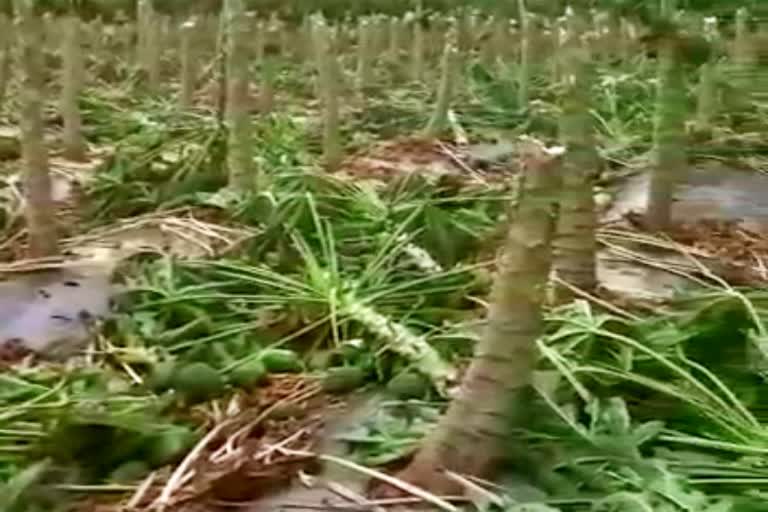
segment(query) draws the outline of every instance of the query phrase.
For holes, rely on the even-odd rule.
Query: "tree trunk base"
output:
[[[440,496],[453,495],[461,495],[464,491],[463,486],[446,476],[444,472],[439,469],[439,462],[436,457],[420,453],[409,465],[394,475],[398,479],[428,491],[433,494]],[[375,481],[369,487],[369,497],[376,499],[398,498],[411,495],[409,493],[391,485],[385,482]]]

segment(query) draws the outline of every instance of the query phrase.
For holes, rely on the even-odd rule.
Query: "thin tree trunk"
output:
[[[518,0],[520,16],[519,55],[519,68],[517,80],[517,100],[519,109],[527,109],[529,102],[529,84],[531,72],[531,62],[532,58],[531,51],[531,26],[530,15],[525,7],[525,2],[522,0]]]
[[[194,35],[198,27],[196,18],[190,18],[181,25],[180,30],[180,50],[181,72],[179,99],[179,107],[184,110],[190,109],[193,105],[196,81],[197,64],[195,60]]]
[[[658,54],[658,76],[654,134],[654,144],[655,162],[651,173],[645,219],[647,228],[654,231],[662,231],[667,229],[671,223],[672,207],[676,185],[685,174],[687,162],[685,143],[686,97],[685,79],[678,42],[678,28],[662,33]],[[676,11],[676,0],[663,0],[661,12],[668,20],[672,20]]]
[[[448,115],[455,86],[458,55],[456,44],[456,34],[453,27],[446,36],[443,54],[441,61],[441,76],[437,94],[437,101],[432,115],[425,129],[425,135],[428,137],[438,137],[448,123]]]
[[[536,339],[542,334],[542,309],[545,288],[550,270],[550,241],[554,230],[559,174],[559,160],[536,142],[525,142],[520,153],[523,160],[524,183],[515,212],[515,218],[509,228],[503,253],[493,286],[487,326],[462,384],[460,392],[437,427],[428,437],[410,465],[398,476],[405,481],[424,487],[435,493],[456,493],[455,484],[442,476],[441,468],[478,476],[488,475],[496,465],[502,444],[512,424],[523,411],[524,393],[529,389],[536,360]],[[382,487],[377,494],[387,494],[387,488]]]
[[[758,47],[752,44],[758,42],[749,27],[750,13],[746,8],[742,7],[735,12],[735,32],[731,47],[728,80],[735,90],[728,99],[730,111],[736,115],[736,122],[740,124],[752,115],[754,107],[751,101],[751,92],[755,90],[757,73],[761,68],[757,65]]]
[[[275,92],[276,66],[277,68],[276,58],[272,56],[268,56],[263,59],[260,66],[260,83],[258,99],[258,110],[260,114],[265,115],[272,113],[275,107]]]
[[[422,14],[419,9],[416,13],[415,18],[411,21],[412,25],[411,67],[411,77],[414,82],[419,82],[423,80],[425,63],[425,36],[421,18]]]
[[[388,25],[388,59],[393,66],[399,65],[401,45],[402,44],[401,37],[401,22],[399,18],[394,16],[389,18]]]
[[[712,121],[719,107],[718,100],[718,76],[717,53],[712,51],[707,61],[701,67],[699,73],[699,81],[697,89],[697,94],[696,127],[699,134],[707,134],[708,137],[711,132]],[[721,43],[721,38],[717,28],[717,18],[706,18],[702,24],[704,36],[713,47]]]
[[[11,55],[12,41],[14,40],[13,25],[6,15],[0,13],[0,106],[5,100],[6,94],[11,77],[11,63],[12,59]]]
[[[73,13],[63,18],[62,71],[61,110],[63,122],[63,130],[62,139],[65,157],[74,161],[84,161],[86,156],[86,146],[82,133],[82,119],[78,104],[81,87],[84,82],[82,74],[85,66],[81,66],[82,58],[82,53],[80,37],[80,18]]]
[[[655,162],[651,173],[645,223],[649,229],[655,231],[667,230],[671,222],[672,206],[676,185],[685,175],[687,160],[685,144],[685,93],[684,74],[679,62],[676,45],[671,37],[666,37],[661,43],[659,54],[659,73],[654,141]]]
[[[328,170],[333,171],[340,165],[343,156],[339,128],[339,100],[338,96],[340,75],[330,28],[326,24],[323,18],[316,18],[313,25],[313,34],[315,39],[316,57],[317,61],[319,93],[323,107],[323,136],[322,140],[324,165]]]
[[[138,32],[137,61],[146,78],[146,82],[149,92],[157,93],[160,85],[161,43],[161,28],[160,19],[154,8],[151,0],[138,0],[137,5],[137,28]]]
[[[372,80],[373,40],[375,28],[371,19],[361,18],[358,24],[357,37],[357,85],[362,98],[365,98],[365,91],[370,87]]]
[[[20,20],[19,31],[21,85],[20,90],[22,145],[22,152],[25,165],[23,183],[26,202],[25,213],[29,238],[29,256],[35,258],[55,255],[58,251],[58,237],[53,203],[51,195],[51,183],[48,165],[47,150],[44,143],[44,129],[42,113],[44,104],[44,59],[43,50],[44,34],[41,20],[34,11],[34,0],[14,0],[16,13]]]
[[[592,291],[597,283],[595,260],[596,256],[596,243],[595,238],[596,220],[593,190],[593,178],[599,170],[599,157],[595,148],[592,118],[590,112],[590,52],[578,29],[572,26],[567,32],[561,68],[567,87],[564,97],[560,127],[560,141],[569,149],[564,158],[563,187],[560,200],[560,212],[556,237],[553,242],[558,277],[571,286],[587,291]],[[573,295],[569,287],[560,285],[557,289],[557,301],[566,303]]]
[[[161,83],[161,68],[163,48],[162,19],[154,9],[150,9],[148,19],[146,39],[145,69],[147,74],[147,84],[151,93],[155,93],[159,92]]]
[[[136,17],[135,26],[136,36],[135,59],[135,66],[146,74],[146,56],[148,45],[148,32],[147,28],[151,14],[152,6],[150,0],[137,0],[136,5]]]
[[[751,42],[751,34],[748,26],[749,16],[749,12],[746,8],[742,7],[736,11],[735,18],[735,36],[732,47],[732,58],[738,68],[748,68],[754,65],[754,54]]]
[[[243,38],[247,33],[244,12],[244,4],[242,0],[226,0],[224,4],[224,13],[226,36],[226,74],[227,78],[226,97],[226,121],[228,132],[228,154],[227,161],[229,172],[229,185],[235,189],[244,192],[252,192],[257,182],[254,170],[251,142],[251,124],[249,108],[249,91],[248,50]]]

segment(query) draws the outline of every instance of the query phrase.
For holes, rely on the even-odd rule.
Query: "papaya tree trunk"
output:
[[[565,87],[560,124],[560,141],[568,150],[564,157],[563,188],[560,199],[560,214],[558,220],[557,235],[553,241],[553,249],[558,277],[567,284],[585,291],[592,291],[597,283],[595,259],[596,255],[596,243],[595,238],[596,220],[593,190],[593,180],[599,169],[599,157],[595,148],[592,119],[590,112],[590,52],[587,44],[575,28],[571,27],[566,32],[561,63]],[[572,298],[571,286],[558,286],[557,301],[566,302]]]
[[[646,227],[653,231],[662,231],[668,229],[672,219],[672,206],[676,185],[685,172],[687,163],[685,143],[686,99],[685,79],[679,45],[679,30],[675,23],[674,27],[666,28],[660,37],[658,53],[658,67],[654,135],[654,163],[651,173],[645,215]],[[676,12],[676,0],[663,0],[661,6],[661,15],[668,20],[673,20]]]
[[[523,410],[525,392],[529,391],[536,359],[536,340],[542,333],[542,310],[545,288],[550,270],[550,241],[554,230],[559,182],[559,160],[554,152],[533,141],[527,141],[522,144],[520,155],[523,161],[523,186],[507,234],[504,248],[492,289],[491,302],[486,329],[463,381],[459,393],[438,425],[426,439],[410,465],[398,476],[403,480],[426,488],[435,493],[450,493],[458,491],[453,483],[443,476],[442,469],[480,476],[488,475],[499,461],[500,448],[510,429]],[[388,488],[381,487],[374,492],[387,495]]]
[[[648,228],[653,231],[662,231],[667,229],[671,223],[672,205],[676,186],[686,173],[687,157],[685,144],[686,94],[684,75],[675,43],[672,37],[666,37],[662,40],[659,54],[656,117],[654,133],[654,164],[651,173],[645,219]]]
[[[11,77],[11,63],[12,59],[11,55],[12,43],[14,39],[13,32],[13,24],[9,18],[4,14],[0,13],[0,105],[2,105],[6,98],[6,94]]]
[[[137,42],[137,62],[146,79],[146,84],[150,92],[156,93],[159,86],[160,76],[160,49],[158,46],[160,42],[159,31],[160,28],[158,16],[154,9],[153,4],[150,0],[139,0],[136,5],[137,13],[137,29],[138,33]]]
[[[35,0],[15,0],[14,5],[20,24],[18,31],[20,50],[21,88],[20,86],[22,152],[24,163],[23,184],[26,203],[25,214],[29,239],[29,256],[35,258],[51,256],[58,252],[57,226],[51,192],[51,182],[48,164],[48,156],[44,141],[43,107],[44,103],[44,60],[43,49],[44,35],[42,21],[35,11]]]
[[[144,68],[146,73],[148,90],[153,94],[159,92],[161,83],[162,42],[162,19],[154,9],[150,7],[146,23],[146,40]]]
[[[365,98],[365,92],[370,86],[373,80],[373,74],[372,70],[373,60],[373,38],[375,29],[370,19],[361,18],[358,24],[357,39],[357,85],[362,97]]]
[[[429,121],[425,129],[425,135],[428,137],[438,137],[445,128],[448,123],[449,110],[455,86],[457,70],[458,51],[456,45],[456,32],[451,28],[446,36],[446,40],[441,61],[441,76],[437,93],[437,101]]]
[[[313,23],[313,33],[315,45],[318,75],[317,79],[319,94],[323,107],[323,131],[322,142],[324,166],[329,170],[334,170],[340,165],[343,156],[339,125],[339,82],[341,76],[330,29],[322,17],[317,17]]]
[[[422,14],[421,10],[417,10],[413,16],[411,21],[412,25],[411,66],[411,77],[414,82],[421,82],[423,79],[425,64],[425,36],[421,18]]]
[[[699,134],[710,134],[712,127],[712,121],[717,113],[718,107],[718,75],[717,54],[714,50],[710,55],[708,60],[701,66],[699,73],[699,81],[697,89],[696,122],[696,127]],[[704,36],[712,46],[717,46],[721,43],[721,39],[717,26],[717,18],[706,18],[703,23],[703,30]]]
[[[73,11],[63,18],[62,23],[63,40],[62,45],[62,84],[60,106],[63,122],[62,139],[65,157],[74,161],[85,161],[87,148],[82,132],[82,118],[79,106],[79,99],[82,86],[84,82],[82,58],[80,19]]]
[[[228,133],[227,146],[227,164],[229,175],[229,185],[234,189],[245,193],[253,191],[258,180],[254,173],[249,105],[249,89],[248,50],[244,39],[247,34],[245,22],[245,8],[242,0],[226,0],[223,5],[223,13],[226,35],[226,99],[225,116]]]
[[[532,59],[531,50],[531,21],[529,12],[527,11],[523,0],[518,0],[518,6],[520,19],[519,48],[519,66],[517,80],[517,100],[519,109],[527,109],[529,101],[529,84],[531,73],[531,63]]]
[[[184,22],[180,28],[180,48],[179,55],[181,66],[181,73],[179,95],[179,104],[181,109],[185,110],[190,109],[193,105],[196,81],[197,68],[195,58],[195,34],[198,28],[197,20],[193,17]]]

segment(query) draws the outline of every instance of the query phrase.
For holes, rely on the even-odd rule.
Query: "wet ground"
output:
[[[672,211],[673,223],[689,223],[707,220],[718,221],[740,221],[740,227],[756,233],[768,233],[768,175],[757,172],[705,164],[691,169],[685,183],[678,187]],[[690,279],[669,271],[672,267],[692,265],[687,257],[677,252],[643,251],[650,258],[662,263],[657,267],[630,262],[617,256],[617,251],[603,248],[600,253],[598,263],[598,277],[604,287],[619,294],[652,299],[668,297],[677,290],[695,285]],[[605,224],[620,221],[624,215],[632,211],[640,213],[644,210],[648,193],[648,173],[640,173],[621,182],[615,191],[613,203],[600,220]]]
[[[110,301],[121,288],[113,285],[113,272],[122,260],[137,253],[150,252],[184,258],[216,257],[219,252],[235,246],[252,235],[249,231],[225,227],[182,216],[162,215],[107,228],[101,233],[93,233],[81,240],[82,244],[70,248],[76,257],[56,263],[19,262],[0,266],[0,360],[16,360],[15,351],[3,347],[20,344],[36,352],[59,357],[65,357],[79,351],[87,345],[94,322],[108,315]]]
[[[91,272],[84,272],[69,269],[65,270],[28,273],[0,283],[0,340],[5,345],[18,343],[29,349],[62,357],[70,355],[87,343],[93,322],[105,317],[109,310],[109,301],[112,290],[110,274]]]
[[[672,212],[673,220],[680,221],[708,219],[725,220],[742,220],[745,228],[756,231],[768,231],[768,175],[754,171],[726,168],[719,165],[702,165],[691,169],[686,182],[678,188]],[[643,173],[631,177],[622,183],[615,197],[613,207],[605,214],[604,221],[614,220],[630,210],[642,211],[647,199],[648,175]]]

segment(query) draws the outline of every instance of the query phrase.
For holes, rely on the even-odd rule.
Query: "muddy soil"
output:
[[[704,164],[691,169],[685,183],[678,187],[672,212],[673,220],[679,222],[708,219],[713,220],[741,220],[745,228],[755,231],[768,231],[768,175],[751,170],[743,170],[725,167],[717,164]],[[618,186],[613,205],[604,216],[603,221],[615,220],[630,210],[642,211],[647,200],[648,190],[648,173],[641,173],[627,179]]]
[[[690,169],[686,182],[678,187],[672,210],[672,222],[680,224],[705,221],[721,222],[738,221],[741,228],[757,233],[768,233],[768,175],[749,170],[743,170],[725,167],[718,164],[710,165],[705,164]],[[602,249],[598,259],[598,278],[605,288],[620,295],[651,299],[661,299],[669,297],[678,290],[688,288],[694,285],[690,280],[667,270],[617,259],[613,251]],[[640,173],[624,180],[615,187],[613,204],[603,215],[601,220],[604,225],[619,221],[630,212],[643,212],[647,200],[649,178],[647,173]],[[670,266],[691,264],[682,254],[669,253],[662,256]],[[660,255],[648,253],[649,258],[658,259]]]

